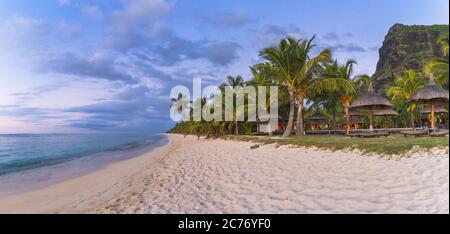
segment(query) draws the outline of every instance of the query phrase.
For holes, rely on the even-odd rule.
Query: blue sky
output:
[[[336,58],[342,62],[350,58],[357,59],[356,73],[373,74],[378,58],[378,50],[389,28],[395,23],[412,24],[449,24],[448,0],[303,0],[299,1],[287,0],[217,0],[213,1],[199,0],[168,1],[162,0],[42,0],[38,1],[24,0],[4,1],[0,3],[0,115],[0,133],[81,132],[164,132],[173,125],[169,115],[169,92],[174,85],[191,85],[193,77],[203,78],[204,84],[220,84],[228,74],[250,78],[248,67],[259,60],[258,51],[286,36],[309,37],[316,35],[317,48],[331,47]]]

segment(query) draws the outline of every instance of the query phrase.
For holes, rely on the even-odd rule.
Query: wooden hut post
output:
[[[435,107],[434,102],[431,102],[431,126],[432,130],[435,130]]]
[[[349,125],[348,132],[351,130],[352,126],[352,117],[353,116],[349,115]]]

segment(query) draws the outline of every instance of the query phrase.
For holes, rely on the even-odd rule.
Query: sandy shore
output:
[[[355,152],[335,152],[311,149],[283,147],[277,148],[273,145],[265,145],[253,150],[249,149],[252,143],[217,140],[199,140],[190,136],[169,135],[170,143],[153,151],[131,159],[111,164],[100,170],[37,190],[0,198],[0,212],[5,213],[449,213],[449,159],[448,150],[436,150],[431,153],[414,153],[410,158],[382,159],[376,156],[362,156]]]

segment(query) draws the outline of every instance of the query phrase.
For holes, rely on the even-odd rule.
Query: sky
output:
[[[0,0],[0,133],[77,133],[122,132],[154,133],[166,131],[175,124],[170,118],[170,90],[177,85],[192,87],[192,78],[201,78],[204,86],[223,83],[227,75],[242,75],[246,80],[251,78],[248,66],[261,61],[257,54],[262,48],[272,45],[288,35],[300,38],[310,38],[315,35],[316,52],[324,48],[331,48],[334,56],[342,64],[348,59],[356,59],[355,74],[373,74],[378,60],[378,51],[389,28],[395,23],[427,25],[436,24],[449,24],[449,2],[445,0],[293,0],[138,0],[39,0]]]

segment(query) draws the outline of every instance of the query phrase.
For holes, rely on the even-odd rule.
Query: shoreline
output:
[[[145,147],[139,151],[147,149],[145,152],[125,158],[109,162],[94,169],[56,181],[48,181],[43,185],[16,193],[4,195],[0,195],[0,213],[61,213],[59,212],[67,209],[63,208],[77,202],[87,197],[93,198],[97,195],[107,190],[116,183],[115,180],[120,180],[125,178],[134,171],[139,171],[145,164],[145,162],[156,162],[169,149],[172,142],[168,136],[166,144],[151,148]]]
[[[109,164],[104,168],[33,191],[0,197],[0,213],[448,213],[449,161],[448,151],[415,152],[411,157],[392,160],[369,156],[362,156],[358,152],[330,151],[311,148],[298,148],[286,146],[262,145],[255,150],[249,148],[255,143],[213,139],[202,139],[198,141],[196,137],[167,134],[170,143],[133,158]]]
[[[22,171],[13,172],[8,174],[0,175],[0,197],[10,195],[18,194],[41,189],[54,184],[85,175],[104,168],[110,164],[133,158],[149,152],[168,143],[168,135],[158,134],[164,136],[161,138],[155,138],[156,140],[147,145],[134,146],[132,145],[123,149],[117,149],[107,150],[85,155],[59,164],[45,166]]]

